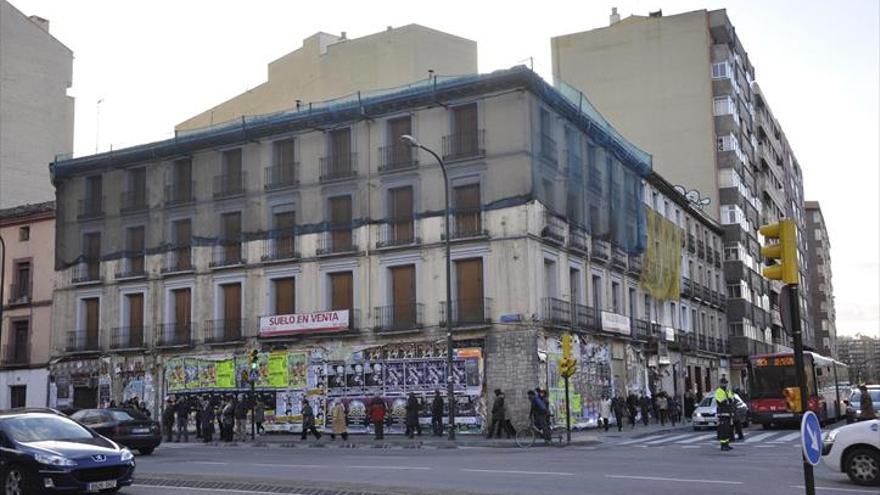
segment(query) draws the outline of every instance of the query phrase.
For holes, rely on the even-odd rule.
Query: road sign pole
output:
[[[794,348],[794,354],[797,384],[800,391],[801,413],[806,414],[809,409],[809,397],[807,389],[804,363],[802,333],[801,326],[798,291],[798,285],[788,285],[788,302],[791,318],[790,322]],[[815,487],[813,467],[802,453],[804,476],[804,482],[807,495],[815,495]]]

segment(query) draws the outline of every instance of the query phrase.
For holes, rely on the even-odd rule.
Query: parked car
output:
[[[824,437],[822,461],[831,469],[846,473],[854,483],[866,486],[880,486],[880,420],[875,419],[847,425],[827,432]]]
[[[113,492],[132,484],[135,467],[134,457],[131,451],[60,414],[42,411],[13,410],[0,413],[0,479],[4,493],[11,494],[42,492]]]
[[[871,396],[875,414],[880,414],[880,385],[867,385],[868,394]],[[852,406],[855,410],[855,417],[859,418],[861,414],[861,409],[860,405],[861,397],[861,392],[859,388],[854,388],[849,399]]]
[[[73,414],[71,418],[94,430],[98,433],[129,448],[138,450],[142,455],[150,455],[161,442],[161,429],[159,423],[146,417],[138,411],[120,408],[107,408],[103,409],[82,409]]]
[[[694,430],[700,431],[703,428],[714,428],[718,426],[717,413],[717,406],[713,393],[705,396],[695,409],[692,415],[692,422]],[[736,403],[736,410],[738,415],[744,419],[743,426],[748,427],[750,418],[748,406],[739,395],[734,393],[733,395]]]

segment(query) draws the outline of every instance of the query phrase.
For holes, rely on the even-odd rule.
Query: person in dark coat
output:
[[[302,416],[302,427],[301,440],[306,440],[309,433],[313,434],[318,441],[322,437],[321,433],[316,429],[314,411],[307,399],[303,399],[301,412]]]
[[[203,434],[202,429],[203,425],[202,418],[202,414],[203,408],[199,398],[193,398],[190,405],[191,409],[195,411],[196,434],[196,438],[202,438]]]
[[[530,404],[530,421],[538,431],[540,431],[545,442],[549,442],[551,437],[551,432],[548,424],[549,414],[549,409],[540,397],[541,393],[530,390],[527,393]]]
[[[214,428],[214,420],[215,414],[213,405],[210,400],[205,399],[203,402],[201,417],[202,425],[202,438],[205,443],[209,443],[213,440]]]
[[[492,438],[493,435],[499,438],[501,437],[502,428],[504,427],[505,419],[505,414],[504,395],[500,389],[495,389],[494,391],[495,397],[493,401],[492,410],[491,409],[492,417],[488,433],[488,438]]]
[[[166,403],[161,415],[162,423],[162,427],[165,434],[165,441],[168,443],[172,442],[173,437],[175,414],[176,410],[173,398],[170,397],[166,399]]]
[[[235,429],[235,441],[247,441],[247,428],[248,406],[243,396],[239,398],[238,402],[234,405]]]
[[[406,428],[405,435],[412,439],[417,430],[420,430],[419,425],[419,404],[415,394],[411,392],[408,397],[405,409],[406,411],[406,415],[405,422]],[[421,435],[420,431],[417,432]]]
[[[642,393],[639,400],[639,406],[642,419],[644,425],[647,426],[649,425],[649,416],[650,400]]]
[[[869,420],[877,418],[873,405],[873,401],[870,393],[865,384],[860,384],[859,389],[861,394],[860,399],[860,414],[858,420],[863,421]]]
[[[691,421],[692,415],[695,409],[695,399],[694,395],[692,391],[688,390],[684,397],[684,416],[686,421]]]
[[[190,411],[188,400],[182,399],[176,402],[176,406],[177,433],[175,442],[180,442],[182,436],[184,442],[188,442],[188,423]]]
[[[221,412],[221,420],[222,424],[221,431],[221,437],[224,442],[233,442],[233,435],[235,419],[235,404],[232,398],[228,399]]]
[[[634,393],[630,393],[626,399],[626,405],[628,412],[630,425],[633,430],[635,426],[637,414],[636,413],[638,406],[638,398]]]
[[[615,417],[616,424],[619,432],[623,431],[622,430],[623,424],[623,419],[625,415],[626,406],[626,402],[623,397],[618,395],[616,398],[612,399],[612,403],[611,405],[612,411]]]
[[[431,418],[433,435],[436,436],[443,436],[443,421],[444,403],[439,390],[435,390],[435,394],[432,403],[431,409],[432,419]]]
[[[254,419],[256,426],[256,434],[265,434],[265,429],[263,425],[265,421],[265,404],[262,400],[258,400],[255,406],[254,411]]]
[[[384,437],[384,424],[386,413],[386,406],[384,401],[378,394],[370,401],[369,412],[369,417],[374,427],[375,435],[375,440],[382,440]]]

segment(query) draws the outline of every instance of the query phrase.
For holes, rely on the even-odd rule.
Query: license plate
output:
[[[791,413],[777,413],[772,415],[775,418],[792,418],[795,416]]]
[[[132,429],[132,431],[133,434],[145,434],[150,432],[150,429],[148,428],[136,428]]]
[[[109,480],[107,481],[102,481],[98,482],[88,483],[87,488],[88,492],[96,492],[102,490],[116,488],[117,484],[117,480]]]

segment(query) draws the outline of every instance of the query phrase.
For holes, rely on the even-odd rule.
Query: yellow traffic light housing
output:
[[[572,358],[563,358],[559,361],[559,372],[561,377],[568,378],[574,375],[576,371],[577,367],[577,360]]]
[[[562,333],[561,344],[562,355],[565,360],[571,358],[572,342],[571,336],[568,332]]]
[[[763,268],[764,277],[774,280],[779,280],[788,285],[797,285],[799,281],[799,273],[796,225],[792,219],[783,219],[776,223],[761,226],[759,230],[761,234],[769,240],[776,240],[776,242],[763,246],[760,253],[765,259],[774,260],[779,260],[779,263]]]

